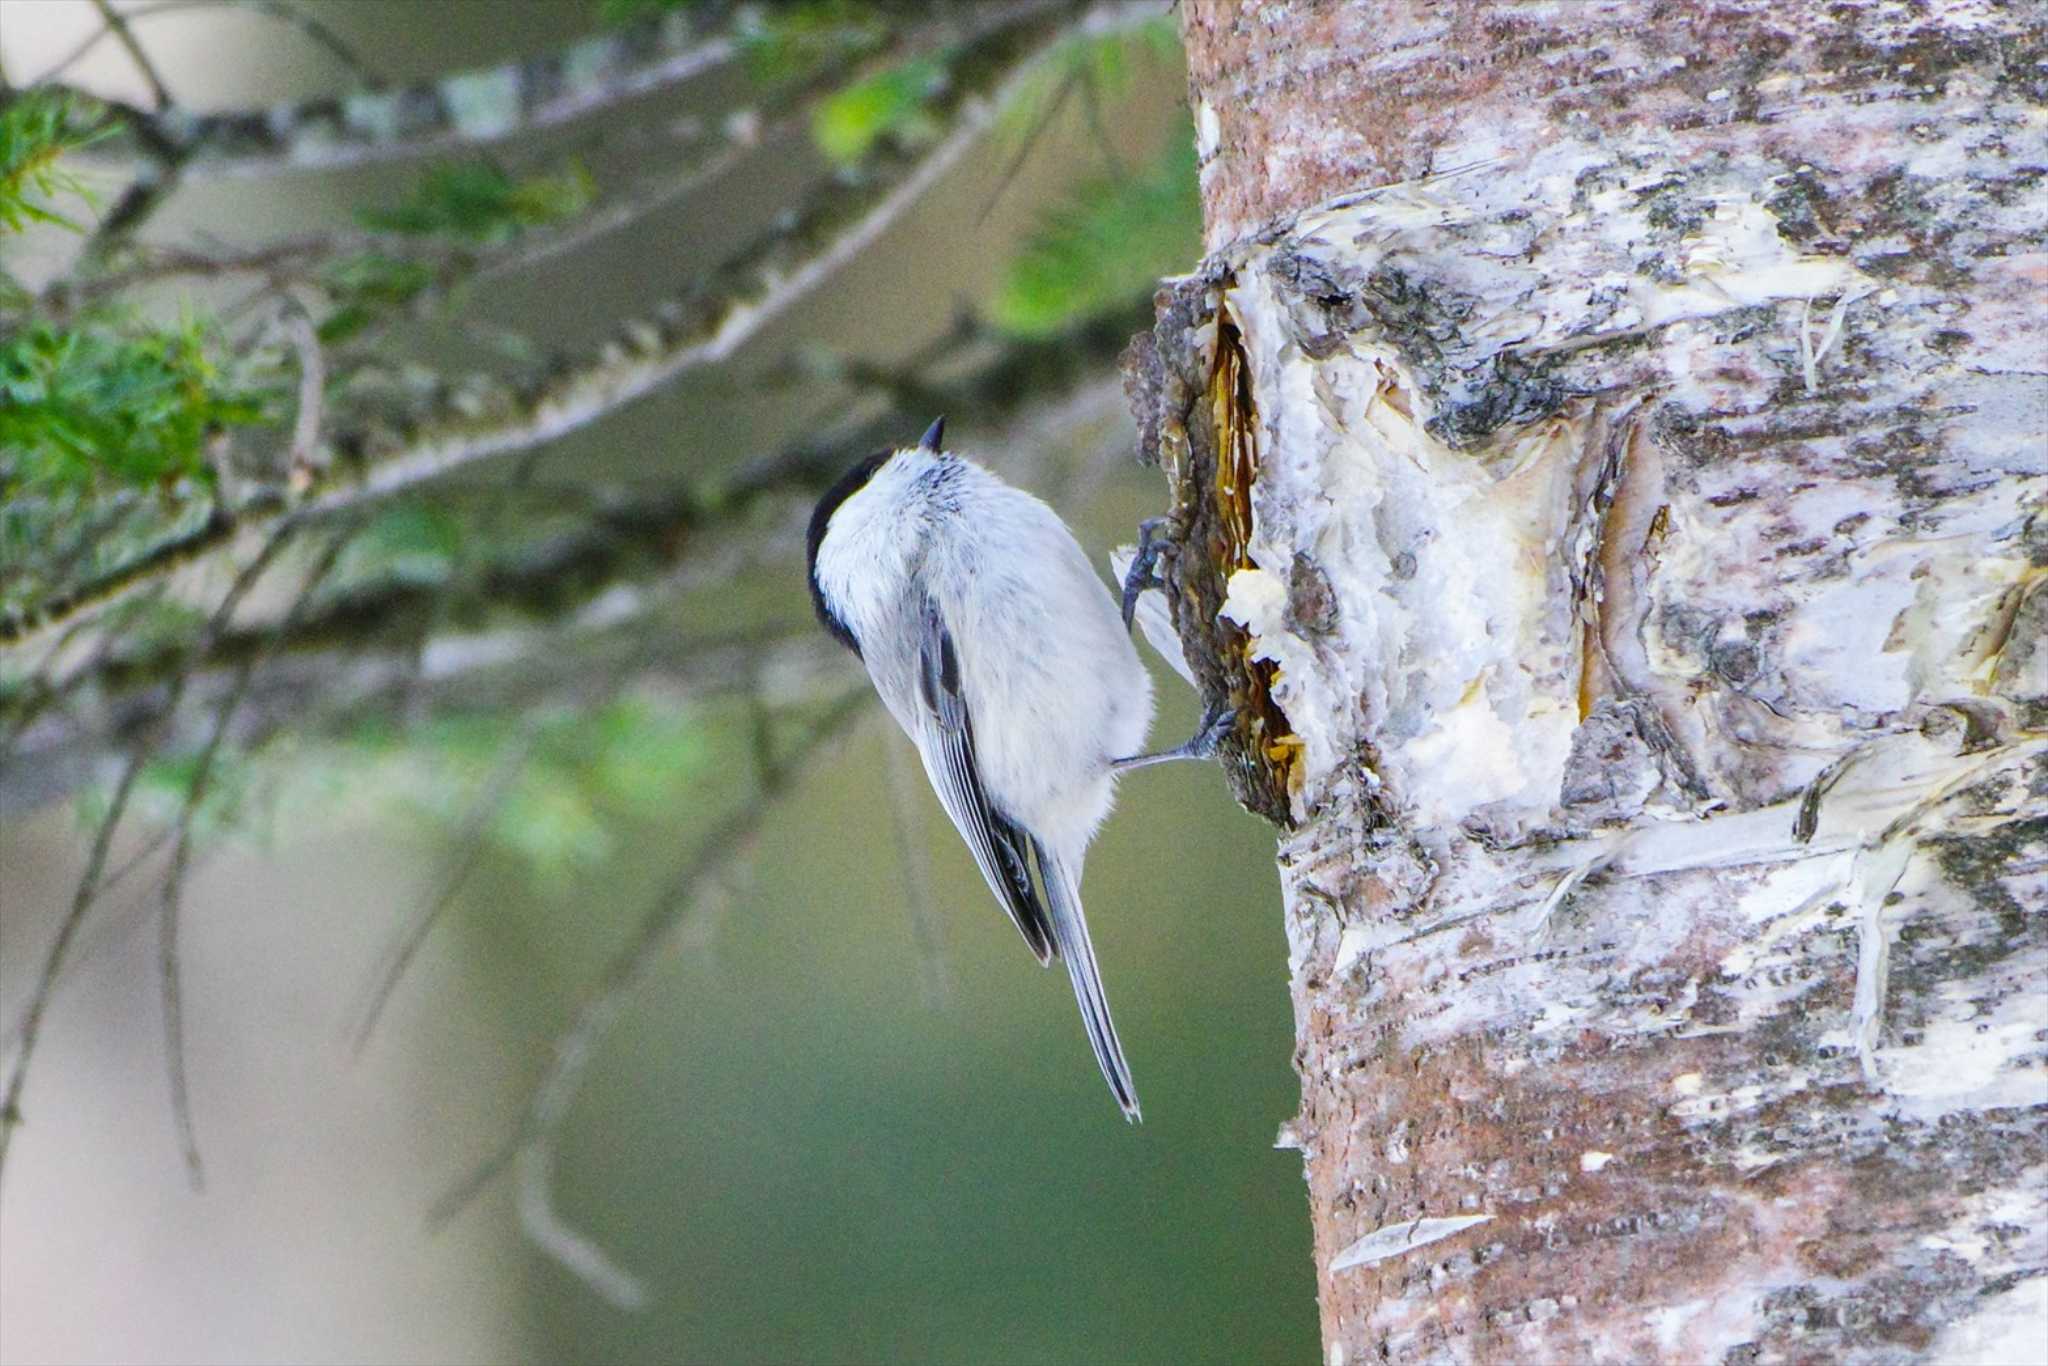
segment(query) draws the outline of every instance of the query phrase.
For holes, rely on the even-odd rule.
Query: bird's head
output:
[[[819,555],[833,529],[850,519],[875,515],[873,489],[890,482],[886,474],[906,471],[915,462],[946,458],[942,448],[945,420],[941,415],[932,422],[915,446],[895,448],[873,453],[852,466],[821,496],[813,512],[807,532],[807,572],[809,587],[819,619],[829,632],[858,654],[861,647],[844,621],[833,609],[819,580]]]

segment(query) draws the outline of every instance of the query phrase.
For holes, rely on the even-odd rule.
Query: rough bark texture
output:
[[[1179,547],[1166,568],[1175,620],[1203,686],[1240,706],[1229,766],[1245,803],[1289,828],[1281,848],[1304,1104],[1282,1137],[1305,1154],[1328,1360],[1753,1361],[2038,1360],[2048,1336],[2048,550],[2048,212],[2048,11],[2035,4],[1221,3],[1183,4],[1211,257],[1170,291],[1128,369],[1147,444],[1170,474]]]

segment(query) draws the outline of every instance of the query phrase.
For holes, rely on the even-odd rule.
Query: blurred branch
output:
[[[607,597],[625,586],[658,582],[718,552],[717,532],[730,527],[761,549],[755,514],[759,508],[809,498],[835,478],[853,453],[896,443],[940,410],[974,414],[980,423],[1000,423],[1102,375],[1150,309],[1135,299],[1131,305],[1048,337],[1020,340],[988,336],[967,325],[929,349],[947,353],[958,372],[883,404],[871,416],[806,430],[801,439],[745,463],[724,481],[703,490],[606,495],[587,488],[546,487],[528,491],[559,508],[569,499],[591,500],[584,525],[481,568],[463,585],[466,598],[488,605],[493,618],[567,623],[602,600],[615,620],[619,603]],[[259,627],[219,631],[205,652],[189,657],[175,641],[138,653],[103,652],[70,674],[0,701],[0,716],[18,731],[64,696],[91,689],[105,710],[130,699],[147,708],[155,690],[179,673],[238,668],[258,652],[274,648],[279,655],[362,654],[379,643],[413,635],[426,627],[446,586],[405,580],[362,586],[309,608],[285,631]],[[124,728],[91,721],[43,731],[9,747],[8,766],[0,771],[0,810],[9,809],[7,774],[25,762],[36,774],[38,799],[48,800],[48,775],[58,751],[78,734],[92,736],[135,726],[132,716]],[[444,490],[443,495],[501,496],[504,488]],[[549,633],[540,632],[534,648],[545,649]]]
[[[107,856],[141,769],[155,751],[166,722],[176,711],[190,674],[180,673],[171,682],[169,699],[159,720],[138,736],[106,812],[98,826],[85,869],[37,977],[21,1026],[20,1039],[4,1094],[0,1099],[0,1189],[4,1189],[5,1161],[15,1127],[22,1122],[20,1102],[47,1006],[62,972],[69,949],[97,893]],[[287,542],[294,526],[288,523],[278,528],[236,579],[213,614],[193,653],[203,653]]]
[[[153,62],[134,37],[126,17],[108,0],[91,0],[103,23],[103,32],[111,34],[125,51],[150,88],[158,112],[171,107],[174,101]]]
[[[554,230],[522,237],[517,247],[481,264],[470,278],[477,281],[518,271],[578,248],[643,219],[726,173],[752,152],[803,129],[821,100],[840,89],[849,73],[832,65],[775,93],[774,99],[731,110],[716,120],[697,119],[669,155],[676,164],[655,181],[619,196],[594,212]],[[872,72],[900,59],[903,51],[950,41],[974,40],[1019,21],[1015,6],[983,6],[966,25],[949,20],[927,26],[921,33],[895,32],[867,57],[859,70]]]
[[[193,1121],[185,1061],[181,976],[177,946],[183,891],[192,856],[194,822],[205,801],[223,741],[245,697],[256,670],[293,625],[337,561],[352,532],[346,529],[335,533],[301,585],[288,612],[264,652],[247,658],[215,712],[216,716],[174,823],[174,846],[170,866],[161,886],[159,922],[159,972],[164,1017],[167,1069],[174,1125],[193,1189],[204,1189],[204,1170]]]
[[[524,233],[513,242],[474,261],[443,261],[438,285],[413,301],[415,315],[457,283],[471,283],[519,271],[604,237],[672,203],[728,171],[753,150],[803,129],[822,100],[842,87],[849,73],[829,63],[750,106],[732,110],[717,120],[695,119],[663,156],[675,165],[658,178],[555,230]],[[46,289],[41,304],[61,312],[149,281],[178,276],[214,276],[253,271],[271,275],[328,263],[348,251],[395,250],[410,258],[425,244],[382,233],[319,233],[234,252],[151,246],[147,262],[85,280],[59,279]],[[973,41],[1014,23],[1055,0],[1036,0],[1029,6],[984,5],[966,12],[948,11],[934,21],[890,33],[866,57],[854,77],[886,68],[906,51]],[[227,0],[167,0],[166,5],[133,12],[130,18],[177,8],[222,4]],[[181,163],[190,155],[183,149],[160,145],[159,153],[174,152]]]
[[[722,362],[890,228],[979,138],[1019,79],[1013,68],[1042,47],[1046,25],[1039,23],[1003,30],[963,55],[958,81],[935,112],[954,121],[945,139],[921,154],[897,144],[853,178],[834,179],[782,224],[654,310],[654,317],[626,323],[597,355],[531,393],[499,395],[511,411],[482,423],[449,410],[429,417],[396,451],[367,453],[361,478],[316,492],[311,506],[321,512],[417,486],[477,461],[539,446],[592,423],[690,370]]]
[[[1069,71],[1060,81],[1048,106],[1032,123],[974,221],[976,228],[982,227],[1025,164],[1046,129],[1051,126],[1079,78],[1078,71]]]
[[[167,826],[154,832],[119,865],[100,879],[87,914],[166,847],[171,841],[174,831]],[[97,926],[91,937],[79,939],[69,953],[57,979],[58,988],[67,985],[72,975],[117,940],[133,931],[140,923],[141,915],[137,913],[132,924],[117,918],[114,924]],[[0,1056],[18,1047],[26,1025],[26,1014],[24,1010],[0,1036]],[[142,912],[149,897],[146,891],[131,910]]]
[[[926,1005],[937,1007],[950,997],[951,981],[946,958],[943,926],[933,909],[926,842],[922,841],[922,793],[925,789],[916,765],[915,751],[908,738],[892,727],[884,738],[885,770],[895,844],[912,934],[918,952]]]
[[[125,599],[136,589],[165,578],[170,572],[231,542],[237,523],[225,508],[215,504],[206,522],[191,532],[157,544],[124,565],[80,587],[54,595],[25,616],[0,617],[0,646],[16,644],[39,636],[49,628],[70,623],[85,614],[94,613]]]
[[[558,1133],[590,1060],[642,980],[694,909],[751,856],[768,813],[793,781],[870,706],[873,694],[864,685],[842,696],[792,747],[763,771],[764,785],[757,798],[746,802],[700,842],[645,913],[639,929],[614,956],[555,1043],[552,1060],[532,1094],[517,1132],[509,1143],[450,1190],[430,1211],[429,1224],[439,1227],[455,1216],[494,1178],[516,1160],[519,1169],[518,1205],[522,1229],[531,1241],[609,1301],[622,1308],[639,1308],[646,1300],[645,1286],[587,1237],[566,1224],[552,1204],[551,1177]]]
[[[538,737],[537,719],[529,714],[502,753],[492,772],[485,778],[461,820],[454,842],[457,852],[451,871],[446,875],[436,896],[415,916],[385,954],[350,1036],[350,1051],[360,1058],[395,992],[434,927],[461,891],[486,851],[486,831],[498,815],[527,766]]]
[[[380,89],[386,82],[360,58],[354,49],[317,18],[285,0],[164,0],[121,12],[119,16],[128,25],[180,12],[204,9],[230,9],[262,15],[296,28],[338,60],[364,88]],[[111,23],[96,30],[32,83],[41,84],[59,79],[115,31]],[[166,98],[160,104],[172,103]]]
[[[62,320],[93,303],[143,285],[174,278],[213,278],[246,273],[277,275],[320,265],[353,250],[367,250],[379,240],[372,233],[314,233],[280,240],[252,248],[210,250],[153,243],[137,245],[121,269],[101,272],[88,278],[62,277],[51,280],[35,303],[40,313]]]
[[[842,690],[850,674],[841,653],[806,622],[712,635],[644,635],[613,656],[572,643],[561,630],[540,633],[508,659],[485,649],[461,667],[440,666],[415,695],[409,719],[417,724],[444,715],[530,710],[536,703],[569,700],[592,705],[630,683],[654,677],[667,694],[704,702],[726,695],[766,674],[804,680],[794,692],[784,682],[783,693],[799,703]],[[417,662],[411,655],[383,660],[352,652],[307,657],[295,668],[266,665],[255,668],[225,738],[248,760],[278,737],[347,739],[367,717],[390,712],[390,698]],[[102,878],[80,912],[81,921],[117,887],[169,846],[177,831],[166,824]],[[196,705],[161,719],[165,728],[153,751],[160,758],[202,742],[198,735],[180,736],[179,723],[191,712],[208,709],[216,719],[226,716],[199,676],[186,693]],[[55,983],[62,985],[98,949],[113,943],[128,928],[67,949]],[[0,1040],[0,1056],[18,1047],[32,1015],[39,1019],[46,1003],[36,999],[16,1017]],[[124,732],[146,731],[158,723],[154,711],[138,722],[107,727]],[[28,803],[0,799],[0,812]],[[585,692],[595,679],[598,692]]]
[[[85,272],[97,270],[148,221],[170,196],[179,183],[188,153],[155,122],[163,115],[137,114],[144,122],[133,127],[137,150],[144,159],[110,209],[100,216],[88,234],[75,270]],[[100,101],[115,123],[102,125],[102,130],[119,126],[121,106],[109,101]],[[93,146],[101,143],[104,132],[96,130]]]
[[[853,75],[832,62],[716,119],[693,118],[664,145],[661,159],[671,165],[659,176],[552,230],[524,232],[503,247],[475,257],[414,237],[370,232],[313,234],[253,248],[209,251],[153,245],[142,264],[87,279],[59,278],[45,289],[40,305],[60,315],[141,283],[179,276],[212,277],[260,271],[276,286],[294,270],[302,274],[352,251],[393,253],[408,259],[429,248],[439,259],[435,284],[415,298],[406,312],[417,317],[456,286],[510,274],[584,246],[664,208],[726,172],[758,148],[804,130],[821,103],[851,80],[885,70],[908,50],[931,50],[978,39],[1056,1],[1035,0],[1028,6],[983,5],[969,10],[946,9],[937,18],[890,32],[869,49]],[[167,4],[130,13],[129,18],[197,5],[218,5],[228,0],[167,0]]]
[[[299,379],[295,417],[289,459],[292,479],[310,481],[315,472],[326,382],[326,363],[312,320],[302,308],[292,307],[285,320],[286,333],[298,358]]]
[[[200,114],[175,106],[153,113],[127,106],[112,105],[137,141],[168,143],[200,174],[262,175],[288,170],[341,167],[394,158],[422,156],[547,129],[640,95],[677,85],[730,60],[736,45],[725,29],[732,6],[716,0],[580,40],[564,49],[488,68],[479,68],[395,89],[365,90],[263,109]]]
[[[1057,26],[1041,17],[1004,28],[963,49],[954,65],[953,82],[933,104],[932,117],[952,124],[944,139],[920,153],[893,141],[856,176],[837,177],[811,196],[805,208],[641,319],[625,324],[597,354],[526,390],[467,391],[459,402],[451,397],[392,441],[378,432],[338,432],[330,444],[344,457],[312,481],[296,505],[270,488],[233,513],[218,511],[206,526],[154,549],[135,563],[17,617],[0,620],[0,646],[28,639],[83,612],[98,611],[168,568],[225,544],[238,533],[286,514],[315,517],[418,486],[480,461],[536,448],[591,424],[693,369],[721,363],[886,231],[981,138],[1005,103],[1033,76],[1030,59],[1044,52]]]

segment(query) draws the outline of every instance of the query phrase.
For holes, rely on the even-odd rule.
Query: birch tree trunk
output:
[[[1303,1103],[1281,1138],[1304,1154],[1328,1361],[2029,1361],[2048,1351],[2048,516],[2048,185],[2048,9],[1980,0],[1868,3],[1184,2],[1210,256],[1168,291],[1126,366],[1146,445],[1169,473],[1176,547],[1164,571],[1177,630],[1204,689],[1238,706],[1228,765],[1239,799],[1278,823]]]

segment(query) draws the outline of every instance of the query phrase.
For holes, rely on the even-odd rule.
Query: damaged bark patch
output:
[[[1293,825],[1290,797],[1301,746],[1273,697],[1277,665],[1259,655],[1254,637],[1221,613],[1233,573],[1252,567],[1252,491],[1259,474],[1257,420],[1241,337],[1218,300],[1225,282],[1190,279],[1160,293],[1154,332],[1135,340],[1124,356],[1125,383],[1140,431],[1140,457],[1166,471],[1170,488],[1169,548],[1158,567],[1174,624],[1207,706],[1228,705],[1236,714],[1235,726],[1222,743],[1222,760],[1234,795],[1241,805],[1286,829]]]
[[[1257,418],[1242,340],[1226,310],[1217,314],[1216,355],[1209,386],[1209,409],[1215,433],[1216,470],[1212,497],[1222,535],[1217,562],[1226,595],[1229,575],[1255,566],[1250,552],[1253,530],[1252,490],[1258,475]],[[1271,697],[1278,666],[1257,654],[1252,637],[1225,618],[1217,624],[1230,628],[1227,643],[1241,665],[1241,687],[1232,689],[1231,703],[1239,709],[1238,733],[1245,739],[1247,763],[1284,798],[1302,746]]]
[[[1478,347],[1466,335],[1467,325],[1480,308],[1480,300],[1450,281],[1432,276],[1424,262],[1390,258],[1363,272],[1348,272],[1326,258],[1282,244],[1270,256],[1265,267],[1295,304],[1290,320],[1295,341],[1310,360],[1323,361],[1347,349],[1354,337],[1367,333],[1394,350],[1408,367],[1432,411],[1424,430],[1453,450],[1477,452],[1501,429],[1533,423],[1555,413],[1579,391],[1565,377],[1560,359]]]

